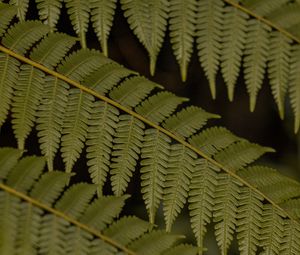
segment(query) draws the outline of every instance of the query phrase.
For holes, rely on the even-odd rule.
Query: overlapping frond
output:
[[[208,120],[217,116],[194,106],[185,106],[187,100],[161,90],[160,86],[116,64],[97,51],[84,49],[67,54],[74,42],[73,38],[45,32],[32,33],[35,29],[49,31],[49,27],[32,21],[16,24],[4,34],[5,45],[0,47],[4,59],[1,80],[2,84],[9,84],[11,93],[2,122],[6,119],[10,105],[20,95],[15,94],[18,75],[28,77],[28,70],[39,73],[44,77],[41,83],[45,87],[33,112],[31,104],[24,105],[23,111],[31,113],[33,117],[28,125],[31,129],[36,123],[42,154],[46,156],[49,169],[53,171],[53,159],[60,152],[65,165],[65,171],[70,172],[80,156],[86,157],[90,175],[94,184],[90,189],[85,185],[75,186],[60,198],[71,174],[54,171],[41,175],[42,165],[30,163],[34,158],[27,158],[19,162],[20,166],[14,170],[0,170],[0,177],[8,179],[6,183],[31,197],[35,201],[42,201],[43,207],[33,202],[29,207],[5,194],[0,193],[6,207],[0,211],[10,221],[17,221],[20,211],[24,233],[18,235],[16,222],[11,223],[10,236],[5,236],[7,250],[11,251],[11,245],[26,236],[29,247],[18,241],[20,247],[30,253],[36,242],[35,224],[27,224],[37,218],[41,249],[58,254],[79,250],[84,254],[88,250],[95,253],[104,250],[109,254],[116,254],[120,247],[114,247],[94,237],[95,233],[87,233],[83,224],[102,231],[119,215],[126,196],[123,196],[135,171],[139,171],[141,182],[141,190],[151,224],[155,222],[156,212],[162,203],[167,231],[171,230],[174,222],[184,206],[188,204],[191,224],[200,254],[205,250],[203,242],[207,224],[214,221],[216,238],[222,254],[226,254],[236,232],[238,236],[239,249],[243,253],[252,253],[261,248],[266,252],[287,252],[290,246],[293,251],[299,249],[298,236],[291,237],[287,229],[298,233],[299,203],[300,191],[298,182],[292,180],[264,167],[246,167],[262,155],[273,150],[249,142],[236,136],[224,128],[216,127],[202,130]],[[128,235],[123,236],[124,224],[139,224],[134,217],[116,223],[107,233],[118,238],[132,249],[143,254],[167,254],[167,249],[179,238],[161,231],[144,234],[144,226],[136,227],[138,231],[128,228]],[[0,152],[14,163],[1,163],[0,167],[12,168],[21,152],[12,154]],[[103,188],[109,177],[113,193],[119,197],[103,197]],[[37,81],[27,79],[27,83],[22,84],[22,89],[29,90]],[[37,205],[40,209],[55,208],[44,215],[31,209]],[[18,41],[24,43],[22,47],[9,36],[13,34],[22,35]],[[62,42],[62,47],[51,47],[53,39]],[[19,123],[19,116],[12,115],[12,122]],[[81,246],[71,245],[74,240],[80,240]],[[75,204],[70,200],[74,195],[79,199]],[[9,76],[11,72],[15,73],[13,78]],[[81,152],[86,148],[86,156]],[[97,192],[98,197],[90,195]],[[3,226],[10,227],[6,221]],[[22,142],[26,145],[26,136]],[[25,165],[30,165],[28,172]]]
[[[293,44],[300,45],[300,3],[296,1],[292,2],[288,0],[203,0],[199,1],[193,0],[156,0],[152,1],[142,0],[116,0],[66,0],[64,5],[62,0],[34,0],[41,20],[50,27],[51,31],[55,31],[61,11],[65,7],[74,30],[80,39],[82,47],[86,49],[86,37],[90,20],[94,31],[100,42],[102,51],[106,57],[109,51],[107,43],[112,26],[117,6],[120,5],[132,31],[147,50],[150,58],[150,73],[154,74],[157,58],[168,31],[174,55],[181,69],[181,76],[183,81],[187,80],[188,67],[193,51],[193,44],[195,40],[198,58],[208,80],[212,98],[215,98],[217,93],[215,81],[218,70],[220,69],[228,89],[228,97],[231,102],[242,65],[247,90],[250,98],[250,111],[254,111],[258,93],[262,86],[267,64],[269,71],[269,77],[273,96],[278,106],[280,117],[284,117],[284,102],[289,82],[287,73],[293,68],[294,61],[299,61],[299,55],[295,56],[293,60],[289,62],[290,48]],[[11,0],[10,3],[15,6],[2,5],[2,19],[0,33],[3,33],[5,25],[14,14],[22,21],[26,20],[26,16],[29,0]],[[299,104],[299,98],[294,96],[289,100],[294,110],[295,104]],[[127,76],[122,70],[115,70],[116,77]],[[298,117],[295,113],[295,132],[299,129]],[[107,65],[107,70],[101,70],[109,73],[111,65]],[[268,52],[271,57],[267,58]],[[107,92],[104,86],[103,91]]]
[[[153,226],[147,222],[133,216],[117,219],[128,196],[105,196],[95,199],[96,186],[84,183],[74,184],[63,191],[70,177],[69,174],[57,171],[44,173],[45,162],[43,158],[33,156],[25,157],[18,161],[21,154],[19,150],[8,148],[0,148],[0,160],[5,163],[0,166],[0,223],[0,238],[1,242],[0,249],[1,254],[65,254],[69,253],[87,255],[98,251],[102,254],[119,254],[123,251],[127,254],[145,254],[141,251],[146,247],[152,251],[148,254],[158,255],[168,251],[174,251],[173,245],[179,237],[162,231],[152,230]],[[197,248],[189,245],[190,250]]]

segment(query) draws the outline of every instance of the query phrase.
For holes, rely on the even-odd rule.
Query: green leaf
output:
[[[113,23],[113,19],[115,14],[116,5],[117,1],[115,0],[90,0],[91,10],[91,19],[93,26],[94,29],[99,41],[100,41],[102,50],[105,56],[108,56],[108,47],[107,43],[109,34]]]
[[[170,37],[171,42],[174,54],[178,63],[179,63],[181,71],[181,77],[183,81],[186,81],[187,73],[188,66],[190,61],[193,50],[193,43],[195,35],[195,29],[197,4],[197,0],[176,0],[174,1],[170,1],[169,21]]]
[[[121,0],[121,6],[131,28],[140,41],[145,47],[148,52],[150,59],[150,71],[151,75],[154,75],[156,62],[160,49],[162,45],[165,34],[167,23],[169,4],[167,0],[155,0],[151,1],[143,0]]]
[[[60,0],[35,0],[36,4],[39,14],[40,20],[44,21],[44,23],[48,25],[54,30],[57,23],[59,19],[61,13],[62,3],[64,1]]]

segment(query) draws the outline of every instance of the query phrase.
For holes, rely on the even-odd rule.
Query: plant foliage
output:
[[[300,247],[300,226],[298,220],[300,216],[300,184],[270,168],[251,164],[261,156],[272,149],[251,143],[236,136],[223,127],[203,128],[208,120],[219,117],[198,107],[186,106],[188,100],[162,90],[160,86],[115,63],[97,51],[84,48],[76,51],[71,49],[75,39],[63,34],[52,33],[50,27],[37,21],[10,22],[12,16],[1,16],[5,22],[0,22],[2,34],[0,50],[0,79],[1,124],[5,121],[11,108],[12,125],[19,149],[23,151],[26,147],[26,139],[35,125],[42,153],[45,157],[50,171],[46,176],[55,174],[53,163],[55,155],[60,154],[65,165],[66,176],[70,176],[73,167],[85,148],[89,173],[100,200],[103,199],[103,185],[108,182],[119,199],[125,193],[134,171],[139,171],[143,198],[148,214],[150,223],[154,224],[158,208],[162,204],[167,232],[171,231],[173,225],[184,206],[188,205],[191,224],[200,255],[204,250],[203,241],[208,223],[214,222],[216,239],[222,254],[226,254],[236,232],[241,254],[255,254],[259,248],[266,254],[298,254]],[[177,237],[159,232],[151,232],[128,246],[139,254],[160,254],[172,244]],[[48,249],[65,245],[63,233],[69,226],[64,220],[55,221],[57,234],[54,239],[47,238],[55,216],[47,214],[42,222],[43,245]],[[19,166],[10,176],[6,168],[7,186],[17,183],[25,194],[44,194],[40,191],[27,193],[41,173],[35,166],[29,174]],[[124,237],[117,235],[126,220],[122,221],[117,225],[113,225],[108,232],[126,245],[139,236],[132,231]],[[68,210],[62,199],[55,203],[50,198],[49,205],[62,210]],[[228,7],[228,20],[246,18],[236,10],[233,18],[230,11],[232,7]],[[12,210],[6,217],[16,217],[20,201],[15,201]],[[94,212],[90,209],[82,220],[87,225],[93,218]],[[11,231],[17,231],[16,219],[6,221]],[[80,207],[72,212],[74,217],[81,215],[84,210]],[[102,223],[97,221],[95,227],[103,229]],[[87,239],[82,233],[82,249]],[[280,34],[274,39],[286,42]],[[1,4],[1,9],[16,8]],[[34,231],[28,231],[34,235],[36,227],[29,225]],[[11,164],[12,160],[4,160],[5,164]],[[55,245],[49,244],[48,240],[54,241]],[[236,52],[227,52],[237,57]],[[25,181],[17,182],[23,176]],[[282,55],[287,51],[280,49]],[[74,236],[68,240],[77,240]],[[31,236],[26,233],[23,238]],[[133,220],[128,218],[128,224]],[[279,65],[286,65],[279,61]]]
[[[267,73],[273,96],[278,108],[280,116],[283,120],[285,111],[285,101],[288,93],[295,118],[294,129],[296,133],[300,127],[299,120],[300,113],[299,106],[299,78],[294,75],[295,69],[299,62],[299,54],[293,54],[298,48],[300,41],[300,6],[299,1],[281,0],[242,0],[238,1],[230,0],[174,0],[170,1],[164,0],[143,1],[139,0],[120,0],[120,4],[131,29],[148,52],[150,59],[150,70],[152,75],[155,70],[156,61],[166,35],[168,27],[170,40],[174,54],[181,70],[182,81],[187,79],[187,72],[193,51],[193,45],[195,41],[200,64],[204,70],[208,80],[212,97],[216,98],[216,73],[220,70],[227,86],[229,100],[232,101],[234,97],[234,92],[241,67],[244,71],[244,77],[249,97],[250,110],[254,111],[258,95],[263,83],[264,77]],[[57,0],[53,1],[45,0],[35,0],[40,19],[50,26],[51,30],[55,30],[64,2],[73,28],[80,40],[82,47],[86,49],[86,35],[90,18],[94,30],[100,42],[103,52],[107,57],[108,53],[107,41],[113,22],[118,0],[90,0],[90,4],[84,0]],[[20,20],[25,20],[28,7],[28,0],[22,1],[9,1],[17,8],[17,15]],[[11,11],[4,16],[9,17]],[[3,13],[8,11],[2,9]]]
[[[181,236],[170,234],[160,230],[154,230],[152,225],[134,216],[127,216],[119,217],[128,195],[120,196],[107,196],[95,197],[97,187],[91,184],[79,183],[66,187],[71,175],[60,171],[44,172],[45,161],[42,157],[30,156],[21,158],[22,151],[10,148],[0,148],[0,217],[1,221],[0,234],[0,254],[105,254],[110,255],[123,253],[130,254],[164,254],[168,252],[176,254],[185,247],[192,255],[197,253],[196,247],[185,245],[175,246],[175,242],[181,238]]]

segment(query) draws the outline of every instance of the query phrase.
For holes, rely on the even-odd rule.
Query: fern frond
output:
[[[5,32],[11,21],[16,14],[17,10],[16,11],[16,7],[6,4],[4,4],[0,2],[0,36],[2,36]]]
[[[242,188],[240,195],[239,204],[237,216],[237,237],[239,245],[239,249],[242,255],[255,255],[257,251],[258,247],[260,243],[260,230],[262,219],[263,197],[255,192],[248,188]]]
[[[270,20],[281,27],[286,29],[291,28],[291,27],[300,23],[299,13],[300,11],[300,5],[297,3],[291,3],[280,8],[271,13],[266,17]]]
[[[12,5],[16,6],[17,8],[17,17],[18,17],[20,21],[25,21],[26,15],[26,13],[28,9],[29,4],[29,0],[11,0],[8,2]]]
[[[261,16],[266,16],[274,11],[278,9],[289,1],[290,0],[263,0],[265,1],[257,0],[241,0],[242,4],[244,5],[255,13]]]
[[[149,255],[156,254],[164,254],[172,245],[182,237],[177,235],[166,234],[164,231],[152,231],[152,232],[145,235],[139,239],[133,242],[130,246],[130,248],[134,250],[137,254]]]
[[[21,151],[15,149],[9,148],[2,148],[0,151],[0,184],[5,178],[6,180],[7,176],[11,170],[17,163],[17,162],[21,155]]]
[[[145,127],[144,123],[130,115],[125,114],[120,116],[115,135],[112,156],[111,173],[111,177],[112,187],[114,194],[119,195],[123,194],[126,189],[130,179],[136,167],[141,151],[144,132]]]
[[[300,72],[299,74],[300,66],[300,46],[294,46],[292,49],[291,66],[289,78],[289,93],[291,106],[293,110],[294,114],[295,121],[294,126],[294,132],[297,133],[299,129],[300,125]]]
[[[233,7],[225,7],[224,21],[223,19],[224,25],[222,35],[222,42],[221,69],[228,91],[228,97],[231,102],[234,96],[234,88],[238,77],[241,64],[241,61],[246,40],[247,22],[248,15]]]
[[[178,105],[189,100],[186,98],[180,98],[169,92],[160,92],[143,101],[140,105],[135,108],[135,111],[140,114],[144,116],[155,123],[159,123],[166,119],[167,118],[174,112]]]
[[[142,150],[141,151],[141,179],[141,184],[142,188],[143,198],[145,202],[149,217],[150,223],[153,224],[155,223],[155,218],[156,212],[158,208],[163,197],[163,191],[165,183],[165,176],[167,171],[168,165],[168,161],[170,153],[170,143],[171,141],[169,137],[161,133],[157,130],[153,129],[147,129],[145,133]]]
[[[62,148],[61,149],[63,159],[65,166],[66,172],[71,172],[75,162],[79,157],[82,150],[87,137],[88,131],[88,123],[90,119],[94,98],[90,95],[83,92],[76,88],[72,88],[69,92],[68,101],[64,117],[64,121],[63,125],[61,143]]]
[[[20,201],[17,197],[12,197],[6,193],[1,190],[0,193],[0,244],[1,242],[0,249],[0,253],[5,254],[13,254],[15,251],[15,247],[14,245],[17,237],[18,229],[18,220],[20,216],[21,211],[20,210]]]
[[[223,13],[223,1],[215,0],[204,0],[198,2],[199,7],[197,15],[198,15],[196,29],[197,29],[196,36],[197,34],[196,44],[197,42],[198,55],[202,68],[203,68],[208,79],[211,93],[213,100],[216,96],[216,87],[215,82],[219,64],[221,53],[222,43],[221,45],[222,35]]]
[[[250,97],[250,111],[253,112],[255,108],[256,103],[257,95],[262,86],[266,67],[269,43],[269,32],[270,28],[264,24],[259,21],[255,20],[250,20],[248,23],[248,32],[246,40],[244,64],[244,68],[245,82],[247,87],[247,91]]]
[[[186,81],[187,73],[188,66],[190,61],[193,49],[193,44],[195,33],[195,28],[197,4],[196,0],[176,0],[174,1],[170,1],[169,19],[169,23],[170,35],[172,46],[176,59],[179,64],[181,72],[181,77],[183,81]]]
[[[117,0],[92,0],[90,1],[91,9],[91,19],[94,29],[99,40],[101,44],[101,48],[105,56],[108,56],[108,48],[107,44],[108,38],[112,25],[116,7]]]
[[[85,255],[98,253],[116,255],[122,251],[131,255],[137,254],[129,246],[137,250],[143,250],[144,246],[151,250],[151,254],[156,255],[173,248],[173,244],[180,237],[160,231],[154,231],[149,223],[134,217],[124,217],[116,221],[128,196],[117,197],[111,196],[97,198],[94,196],[97,186],[83,183],[75,184],[64,192],[63,190],[70,175],[65,173],[55,171],[43,173],[45,162],[43,158],[31,156],[22,158],[18,163],[16,156],[20,156],[20,151],[5,148],[0,150],[1,160],[12,160],[4,164],[8,167],[14,166],[10,170],[3,169],[4,165],[0,165],[1,173],[9,172],[0,184],[0,238],[1,242],[0,249],[1,255],[11,251],[15,254],[65,254],[69,252]],[[157,240],[157,244],[152,242]]]
[[[285,239],[284,237],[283,243],[281,248],[280,253],[284,255],[290,254],[295,255],[299,253],[300,251],[300,231],[299,227],[294,224],[289,220],[285,222],[284,229],[284,233]]]
[[[222,150],[229,146],[235,142],[236,142],[242,139],[238,137],[225,128],[221,127],[213,127],[203,131],[199,134],[192,136],[189,140],[189,142],[197,148],[198,148],[206,154],[206,155],[211,156],[215,155],[218,151]]]
[[[110,156],[112,152],[113,142],[113,138],[115,134],[117,126],[119,111],[115,108],[105,102],[97,101],[92,105],[91,113],[88,130],[87,139],[86,146],[87,144],[87,164],[89,167],[89,172],[93,183],[97,184],[97,190],[98,194],[102,194],[102,188],[106,180],[107,174],[109,172],[110,162]],[[118,195],[122,195],[119,192]]]
[[[231,145],[222,151],[221,151],[215,155],[215,159],[219,162],[220,162],[226,167],[230,169],[235,169],[232,171],[236,171],[242,168],[251,163],[260,157],[264,154],[268,152],[273,152],[275,151],[271,148],[267,147],[263,147],[259,145],[245,141],[242,141]]]
[[[50,26],[52,30],[55,30],[55,28],[59,19],[60,14],[62,6],[62,0],[35,0],[36,4],[39,14],[40,20],[42,20],[46,25]]]
[[[179,255],[183,254],[188,255],[195,255],[199,254],[197,252],[197,248],[189,245],[182,244],[177,246],[176,246],[165,253],[165,255]]]
[[[89,1],[83,0],[63,0],[66,4],[67,11],[74,30],[75,30],[76,34],[79,36],[82,48],[86,48],[87,47],[86,42],[86,33],[88,29],[88,25],[90,13],[90,10]]]
[[[127,69],[120,65],[114,62],[110,62],[108,63],[103,65],[100,69],[95,71],[88,76],[87,76],[83,82],[86,86],[91,87],[96,91],[100,93],[101,94],[105,94],[111,90],[117,84],[123,79],[131,75],[131,74],[135,74],[135,72]]]
[[[115,222],[109,227],[103,231],[103,235],[104,234],[109,237],[116,241],[125,246],[132,242],[134,240],[140,237],[149,230],[150,230],[151,226],[149,223],[138,218],[133,216],[129,217],[123,217],[119,220]]]
[[[281,216],[282,216],[280,212],[278,209],[269,204],[267,204],[263,206],[262,220],[263,219],[262,223],[261,232],[261,238],[260,245],[263,247],[264,251],[260,254],[280,254],[280,248],[283,242],[284,224],[284,222]]]
[[[217,174],[220,170],[206,160],[202,159],[198,159],[196,163],[196,167],[193,173],[191,180],[188,202],[189,202],[189,212],[191,224],[192,229],[196,238],[198,249],[200,254],[204,252],[203,241],[204,237],[207,230],[206,225],[210,223],[212,216],[213,209],[215,202],[215,190],[218,183],[217,178]]]
[[[151,1],[143,0],[121,0],[121,5],[125,15],[131,28],[136,35],[140,41],[145,47],[148,52],[150,59],[150,71],[151,75],[154,75],[156,62],[158,54],[162,45],[167,25],[167,21],[169,5],[168,1],[164,0],[155,0]]]
[[[291,56],[290,47],[290,40],[283,35],[278,32],[272,32],[271,34],[269,54],[268,72],[273,96],[278,107],[280,117],[283,119],[284,117],[284,112],[285,98],[287,90],[287,87],[290,69],[289,62],[290,64],[290,54]]]
[[[219,118],[219,116],[218,115],[209,113],[198,107],[192,106],[185,108],[181,111],[175,115],[173,115],[167,119],[163,125],[166,128],[175,134],[181,136],[186,137],[184,138],[189,137],[202,128],[207,122],[210,118]]]
[[[264,194],[277,203],[281,203],[292,198],[300,196],[300,186],[298,182],[288,177],[281,176],[277,171],[271,168],[258,166],[248,167],[245,171],[240,171],[238,175],[242,176],[264,193]]]
[[[195,153],[182,145],[172,145],[170,149],[170,154],[165,178],[163,199],[164,201],[164,207],[163,207],[166,225],[166,231],[170,232],[173,224],[175,220],[181,211],[187,199],[190,183],[195,166],[195,160],[197,157]]]
[[[161,86],[142,77],[138,76],[134,76],[134,77],[126,79],[125,81],[120,84],[120,86],[116,87],[110,92],[109,96],[116,101],[123,105],[131,108],[134,107],[144,100],[144,99],[153,89],[158,87],[161,88]]]
[[[218,182],[215,193],[215,202],[213,214],[213,220],[216,224],[215,225],[215,233],[217,242],[222,254],[226,255],[229,247],[233,239],[233,235],[236,228],[237,223],[238,203],[240,199],[240,191],[239,187],[241,184],[230,176],[222,173],[218,175]]]

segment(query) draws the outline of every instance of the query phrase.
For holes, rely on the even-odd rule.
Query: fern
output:
[[[98,198],[93,195],[92,202],[87,202],[90,190],[77,186],[60,197],[71,174],[54,171],[41,175],[43,168],[33,157],[23,159],[14,167],[15,163],[20,153],[3,152],[6,164],[0,164],[14,170],[0,170],[0,175],[5,181],[1,188],[1,206],[7,206],[2,211],[7,223],[12,223],[10,236],[5,236],[5,248],[10,252],[18,239],[19,246],[29,245],[28,252],[34,249],[36,234],[39,238],[40,250],[59,254],[75,249],[94,252],[105,250],[114,254],[120,250],[129,249],[142,254],[167,254],[167,250],[181,237],[160,231],[143,232],[145,228],[139,225],[139,235],[128,228],[128,235],[124,236],[124,222],[137,224],[134,218],[128,218],[116,223],[106,232],[125,244],[125,248],[109,241],[105,235],[101,234],[119,213],[126,197],[125,193],[134,171],[140,171],[141,190],[151,224],[155,224],[157,211],[162,202],[167,231],[170,231],[183,207],[188,204],[191,223],[200,255],[204,250],[204,238],[207,224],[214,221],[216,239],[222,253],[226,254],[237,231],[240,252],[254,254],[257,249],[263,249],[265,253],[284,253],[290,248],[296,252],[300,243],[297,235],[291,237],[287,230],[294,228],[295,233],[299,232],[299,184],[273,171],[263,170],[259,167],[250,165],[263,154],[273,150],[249,142],[234,135],[226,129],[217,127],[205,129],[204,125],[210,119],[218,116],[206,112],[200,108],[189,106],[186,99],[161,90],[159,86],[119,66],[95,50],[82,49],[68,53],[74,39],[55,34],[47,35],[49,27],[37,22],[28,21],[15,24],[5,32],[0,49],[7,59],[14,59],[14,64],[4,72],[13,74],[1,76],[4,83],[11,85],[6,108],[15,107],[17,86],[15,82],[25,66],[35,71],[32,76],[35,80],[41,72],[44,78],[42,82],[52,91],[50,102],[39,99],[27,125],[31,129],[37,122],[42,152],[47,158],[48,165],[53,166],[53,159],[59,152],[65,164],[65,172],[70,172],[86,145],[89,172]],[[118,197],[103,197],[103,187],[110,175],[112,190]],[[44,118],[54,108],[38,107],[49,103],[64,106],[49,119]],[[51,38],[60,38],[66,42],[62,47],[45,47]],[[18,234],[17,220],[21,211],[24,216],[22,233]],[[39,207],[43,213],[28,210],[27,201],[33,207]],[[20,125],[23,120],[12,115],[13,125]],[[36,227],[25,220],[39,217]],[[24,83],[23,88],[28,91],[35,81]],[[78,192],[79,201],[68,201]],[[24,112],[32,112],[31,105],[25,105]],[[12,37],[20,38],[21,47]],[[80,240],[80,248],[74,244],[75,240]],[[88,81],[94,81],[88,86],[84,86]],[[61,141],[61,153],[57,150]],[[26,144],[26,135],[21,142]],[[245,227],[249,227],[249,232],[245,233]],[[245,217],[250,211],[252,217]],[[2,119],[8,116],[8,110]],[[32,47],[35,40],[40,40]],[[261,173],[265,175],[260,181]],[[103,89],[101,81],[105,81]],[[257,179],[262,183],[256,184]]]
[[[297,59],[289,60],[291,45],[300,43],[299,24],[299,2],[293,2],[286,0],[243,0],[239,1],[227,0],[205,0],[201,1],[189,0],[173,0],[169,2],[165,0],[146,1],[128,0],[120,0],[121,7],[131,29],[148,52],[150,59],[150,73],[154,74],[157,59],[167,33],[168,33],[175,57],[180,67],[182,80],[187,81],[188,67],[193,51],[193,43],[195,39],[199,61],[207,77],[212,97],[216,98],[217,91],[215,78],[220,68],[228,90],[228,97],[231,102],[234,96],[234,92],[241,67],[243,64],[245,81],[250,100],[250,111],[254,111],[257,99],[258,93],[262,86],[265,73],[265,65],[269,66],[269,78],[273,96],[278,106],[280,117],[284,116],[284,106],[285,95],[289,86],[288,74],[294,62],[300,60],[297,54]],[[96,0],[87,1],[79,0],[66,0],[64,5],[61,0],[35,0],[40,19],[46,24],[50,26],[51,31],[55,31],[62,8],[66,7],[72,26],[80,40],[82,47],[86,49],[86,35],[88,31],[89,19],[105,56],[109,54],[109,48],[107,44],[113,23],[118,1]],[[28,8],[28,0],[14,0],[10,1],[16,8],[5,6],[2,26],[6,24],[16,10],[18,19],[24,22]],[[295,123],[295,132],[299,129],[298,113],[294,109]],[[290,99],[290,103],[295,109],[295,97]],[[108,65],[105,72],[109,72],[111,65]],[[121,69],[119,74],[115,69],[116,75],[121,75]],[[269,50],[268,44],[273,45]]]
[[[1,178],[0,182],[1,218],[0,236],[1,240],[0,250],[3,255],[13,252],[17,254],[65,254],[69,252],[80,254],[90,254],[101,247],[101,254],[119,254],[118,250],[131,254],[135,254],[141,250],[140,243],[144,245],[155,254],[161,254],[161,250],[168,251],[174,251],[173,245],[178,236],[167,234],[163,231],[151,230],[151,224],[133,216],[117,219],[128,196],[117,197],[109,196],[95,198],[96,187],[90,184],[82,183],[74,184],[64,191],[66,183],[71,175],[57,171],[43,173],[45,163],[44,159],[33,156],[19,159],[21,152],[15,149],[7,148],[0,148],[0,159],[6,163],[0,167]],[[153,241],[158,235],[162,239],[153,246]],[[189,249],[196,249],[192,245]]]

